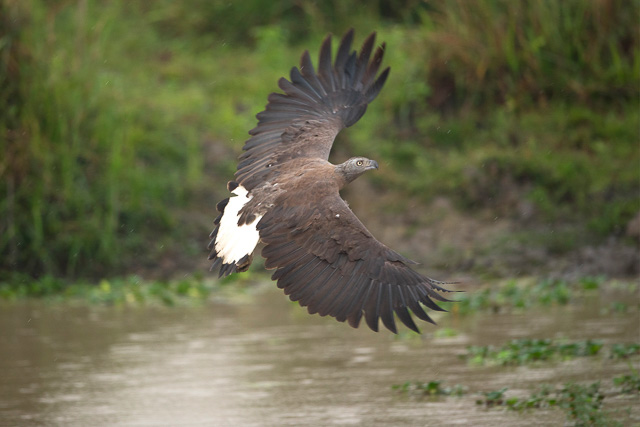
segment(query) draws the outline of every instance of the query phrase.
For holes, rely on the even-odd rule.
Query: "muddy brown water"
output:
[[[246,301],[232,304],[210,303],[200,307],[106,307],[40,302],[11,303],[0,306],[0,426],[50,425],[71,426],[217,426],[350,425],[382,426],[497,425],[564,425],[566,416],[560,409],[519,412],[484,408],[475,404],[480,392],[509,387],[508,396],[527,396],[543,383],[561,385],[566,381],[611,383],[611,377],[630,373],[630,364],[599,356],[523,367],[470,366],[458,357],[470,345],[502,344],[513,338],[533,338],[602,339],[606,344],[639,341],[638,310],[625,314],[604,313],[599,302],[498,315],[486,313],[463,316],[448,314],[439,317],[439,327],[424,325],[422,337],[408,333],[400,338],[385,332],[376,334],[364,328],[357,330],[329,319],[306,315],[305,310],[289,302],[271,285],[262,288]],[[417,398],[390,389],[394,383],[440,380],[445,387],[460,384],[469,388],[469,393],[461,397]],[[639,396],[618,395],[605,399],[607,406],[626,424],[640,422]],[[445,327],[459,331],[455,337],[437,337],[434,332]]]

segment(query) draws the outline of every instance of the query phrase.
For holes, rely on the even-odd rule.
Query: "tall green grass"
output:
[[[175,222],[167,207],[185,202],[189,186],[201,179],[202,167],[192,166],[200,161],[200,147],[193,146],[199,142],[181,133],[179,128],[189,111],[178,106],[190,104],[194,99],[174,99],[175,110],[157,98],[164,95],[156,77],[150,74],[153,51],[145,50],[145,44],[158,42],[148,38],[154,35],[142,22],[128,18],[116,2],[61,2],[54,6],[36,1],[27,3],[4,3],[4,7],[20,20],[20,30],[2,37],[20,68],[8,82],[15,97],[16,118],[5,123],[2,169],[4,181],[1,214],[2,233],[0,248],[9,255],[0,261],[3,268],[68,275],[91,271],[104,275],[113,266],[144,251],[154,253],[163,233],[169,233]],[[148,62],[145,67],[137,66],[138,61]]]
[[[297,62],[302,46],[316,54],[320,40],[329,30],[337,34],[354,25],[359,41],[373,29],[389,44],[386,61],[393,69],[383,95],[371,106],[362,123],[340,136],[342,150],[370,155],[387,165],[377,182],[403,193],[420,196],[425,202],[442,193],[453,198],[462,209],[486,208],[508,215],[518,211],[522,201],[534,203],[538,221],[567,221],[588,224],[599,237],[619,232],[640,206],[638,195],[638,36],[635,23],[639,2],[594,1],[538,2],[483,1],[465,2],[405,0],[401,2],[265,2],[188,1],[0,0],[0,100],[5,108],[0,109],[0,271],[69,276],[103,275],[143,266],[153,268],[160,256],[170,253],[200,256],[207,230],[185,212],[209,212],[235,170],[235,159],[269,92],[277,90],[276,80]]]
[[[640,4],[637,0],[531,1],[516,2],[505,0],[470,2],[461,0],[443,1],[430,2],[438,12],[423,15],[430,48],[428,78],[432,87],[441,89],[440,98],[436,97],[442,107],[451,104],[457,108],[505,104],[511,108],[535,102],[543,106],[558,99],[590,104],[605,103],[608,108],[615,108],[637,97],[640,62],[637,52],[639,34],[637,30],[637,22],[640,15]]]

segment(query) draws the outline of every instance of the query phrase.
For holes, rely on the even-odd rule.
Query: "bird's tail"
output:
[[[208,247],[211,251],[208,259],[214,261],[210,270],[220,267],[219,277],[223,277],[236,272],[246,271],[252,262],[254,250],[259,240],[259,233],[256,228],[261,216],[257,217],[250,223],[239,225],[240,210],[251,198],[245,188],[232,180],[226,187],[235,195],[225,199],[217,204],[217,209],[220,214],[214,222],[215,228],[210,235],[211,240]]]

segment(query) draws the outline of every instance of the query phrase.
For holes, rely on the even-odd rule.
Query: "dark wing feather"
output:
[[[328,159],[333,142],[340,130],[357,122],[366,110],[367,106],[378,94],[388,75],[389,67],[377,77],[384,52],[384,44],[377,49],[372,60],[371,55],[375,40],[375,32],[365,40],[359,56],[352,50],[353,30],[349,30],[341,40],[334,64],[332,64],[331,35],[325,39],[320,50],[317,73],[314,68],[308,52],[303,52],[299,69],[294,67],[291,71],[289,80],[282,78],[277,83],[284,94],[274,93],[269,96],[266,108],[257,115],[258,125],[248,133],[253,136],[245,143],[236,174],[236,180],[249,191],[278,172],[278,167],[288,160],[300,157]]]
[[[348,321],[351,326],[357,327],[363,315],[368,326],[374,331],[378,330],[380,319],[387,329],[397,333],[394,313],[402,323],[412,330],[419,332],[411,313],[420,319],[434,323],[424,310],[422,305],[434,310],[443,311],[433,300],[449,301],[437,292],[449,292],[442,283],[421,275],[410,268],[411,261],[377,241],[352,212],[338,194],[323,196],[314,201],[313,209],[297,204],[303,197],[299,194],[291,193],[262,218],[257,227],[265,246],[262,252],[266,267],[276,269],[272,277],[290,298],[307,307],[309,312],[335,317],[338,321]]]

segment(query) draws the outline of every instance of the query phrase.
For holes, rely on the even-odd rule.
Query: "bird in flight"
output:
[[[380,318],[386,328],[397,334],[394,315],[411,330],[420,333],[410,313],[422,320],[435,323],[421,306],[444,312],[434,301],[449,301],[438,292],[450,292],[441,286],[447,284],[421,275],[409,267],[415,263],[379,242],[365,227],[340,196],[339,191],[366,171],[379,168],[376,161],[363,157],[353,157],[338,165],[331,164],[328,159],[336,135],[344,128],[356,123],[383,87],[389,73],[389,66],[378,74],[385,49],[385,43],[375,49],[375,32],[365,39],[359,53],[351,49],[354,33],[351,29],[342,38],[334,61],[332,61],[331,34],[322,42],[316,71],[307,50],[302,54],[300,68],[291,68],[289,80],[281,78],[277,84],[283,93],[270,93],[265,110],[257,114],[258,123],[243,148],[234,178],[227,186],[232,195],[216,205],[219,212],[209,245],[212,270],[219,268],[219,277],[248,270],[258,241],[264,242],[263,254],[266,269],[275,269],[272,278],[291,300],[307,307],[310,314],[328,315],[357,329],[363,316],[368,326],[378,332]]]

